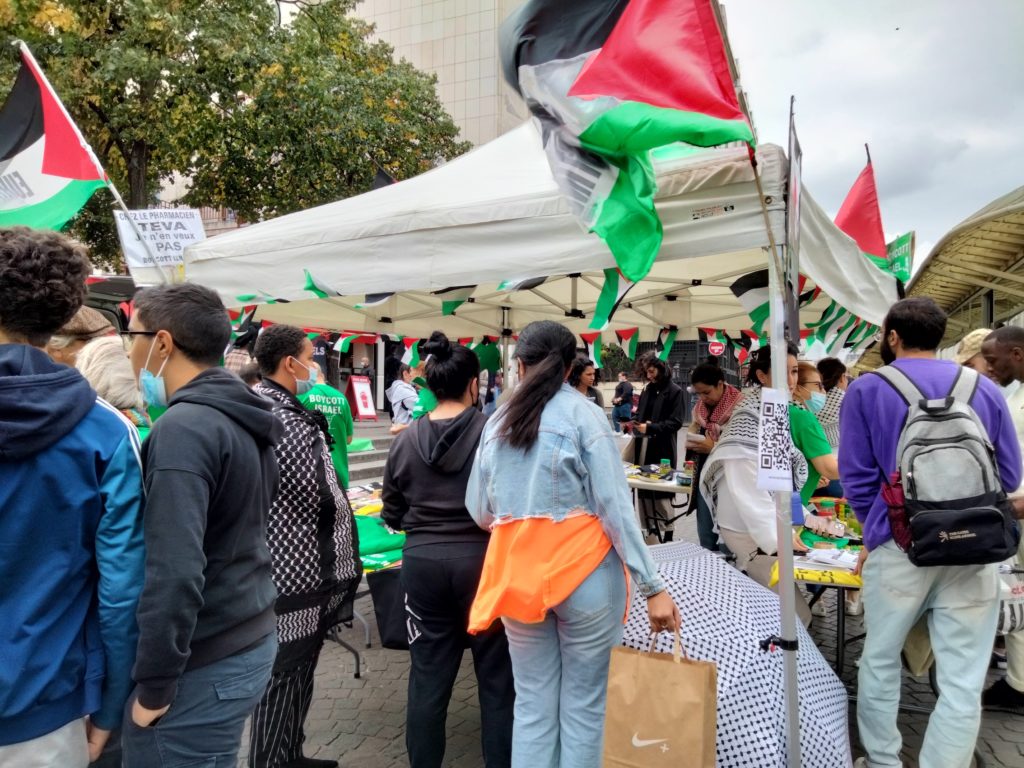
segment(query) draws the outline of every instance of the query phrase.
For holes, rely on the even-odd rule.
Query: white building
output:
[[[418,69],[438,75],[438,98],[460,128],[462,138],[476,145],[489,141],[521,123],[527,116],[527,110],[517,93],[502,78],[498,49],[498,28],[506,17],[522,0],[363,0],[354,13],[376,25],[376,36],[393,46],[396,58],[405,58]]]

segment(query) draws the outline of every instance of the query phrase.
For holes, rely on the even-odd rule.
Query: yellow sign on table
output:
[[[794,580],[803,582],[860,589],[863,585],[861,577],[848,570],[835,568],[831,569],[802,568],[797,563],[794,567]],[[778,581],[778,561],[772,565],[770,576],[770,586],[775,586]]]

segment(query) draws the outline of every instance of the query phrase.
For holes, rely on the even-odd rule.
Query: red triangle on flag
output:
[[[851,188],[835,219],[835,224],[846,234],[855,240],[861,251],[879,258],[886,258],[887,251],[881,217],[876,185],[872,165],[869,161]]]
[[[30,69],[38,84],[44,117],[45,140],[42,173],[74,180],[93,181],[105,181],[105,175],[99,170],[86,149],[84,140],[33,58],[22,51],[22,63]]]
[[[611,96],[665,108],[697,113],[727,120],[747,120],[739,105],[722,37],[710,0],[631,0],[601,49],[589,59],[569,91],[569,95],[583,97]]]

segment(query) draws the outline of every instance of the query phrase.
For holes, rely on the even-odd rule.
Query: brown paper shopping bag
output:
[[[717,670],[715,663],[690,659],[681,653],[680,636],[676,633],[674,654],[667,654],[617,647],[612,650],[609,672],[603,755],[603,768],[714,768],[716,761]]]

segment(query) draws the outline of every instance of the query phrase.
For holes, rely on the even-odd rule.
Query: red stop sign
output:
[[[720,356],[724,354],[725,350],[725,343],[718,341],[713,341],[708,343],[708,350],[709,354],[716,356]]]

